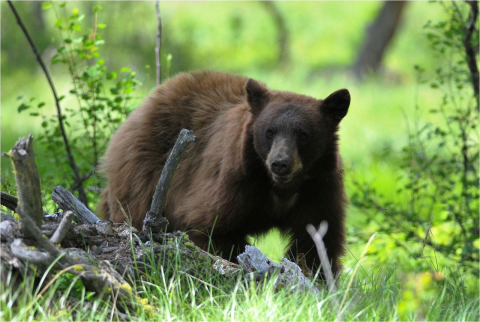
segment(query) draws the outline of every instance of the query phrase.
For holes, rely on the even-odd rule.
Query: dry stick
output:
[[[156,0],[155,3],[156,12],[157,16],[157,28],[156,45],[155,49],[156,57],[156,77],[157,85],[161,85],[161,61],[160,57],[161,47],[162,23],[161,18],[159,7],[159,0]]]
[[[100,220],[97,216],[90,211],[86,206],[74,197],[71,193],[61,186],[56,186],[58,187],[54,187],[51,199],[59,205],[59,207],[65,211],[69,210],[73,212],[75,216],[79,223],[84,224],[94,224]]]
[[[328,222],[322,221],[318,230],[318,232],[313,225],[309,224],[306,227],[307,232],[309,233],[314,242],[316,246],[317,250],[319,256],[322,269],[324,271],[327,284],[330,294],[336,294],[337,290],[334,277],[332,272],[330,262],[328,258],[327,251],[324,243],[323,238],[327,232],[328,228]],[[336,308],[338,312],[337,320],[342,320],[342,315],[338,301],[337,297],[333,297],[333,301]]]
[[[74,173],[74,178],[76,182],[80,182],[81,178],[72,153],[70,147],[69,143],[64,126],[63,121],[62,113],[60,105],[60,101],[57,95],[53,82],[49,73],[34,43],[20,17],[13,4],[11,0],[7,0],[9,5],[15,16],[17,21],[26,37],[41,67],[44,72],[53,93],[56,105],[57,111],[57,115],[60,128],[62,136],[65,146],[69,160],[70,167],[71,167]],[[78,186],[79,198],[84,204],[88,205],[88,201],[82,184]]]
[[[41,227],[43,214],[42,207],[42,202],[40,186],[40,181],[37,168],[34,157],[33,148],[33,136],[30,134],[28,138],[20,138],[8,154],[12,162],[15,173],[15,179],[19,201],[15,211],[19,213],[21,212],[29,215],[37,227]],[[25,233],[25,227],[22,227],[22,231]]]
[[[324,271],[328,288],[330,293],[336,293],[337,289],[336,289],[334,277],[332,272],[325,245],[323,241],[323,237],[324,237],[328,229],[328,224],[326,221],[322,221],[320,225],[318,232],[314,226],[310,224],[306,226],[307,231],[310,235],[314,242],[315,243],[320,260],[322,269]]]
[[[195,142],[197,139],[192,130],[182,129],[172,150],[167,160],[163,169],[154,194],[150,210],[147,213],[144,222],[142,231],[145,231],[148,225],[147,223],[153,219],[162,217],[163,207],[167,193],[176,170],[179,164],[182,155],[185,151],[190,143]]]
[[[65,237],[71,225],[74,215],[72,211],[66,211],[64,214],[62,219],[55,232],[51,238],[50,237],[50,241],[54,244],[60,244]]]

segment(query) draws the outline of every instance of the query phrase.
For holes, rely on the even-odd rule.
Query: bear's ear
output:
[[[323,101],[321,105],[321,109],[337,122],[340,122],[347,114],[351,99],[349,91],[346,89],[340,89],[331,94],[326,98]]]
[[[268,89],[266,88],[256,81],[250,78],[247,82],[245,87],[247,96],[247,100],[251,108],[252,115],[258,115],[267,104],[269,100]]]

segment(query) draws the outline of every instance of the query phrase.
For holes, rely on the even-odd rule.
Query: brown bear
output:
[[[100,211],[104,217],[115,222],[126,221],[120,205],[131,218],[133,225],[140,229],[151,202],[161,171],[181,129],[192,129],[199,140],[190,145],[183,156],[168,192],[163,214],[169,220],[170,229],[187,231],[191,240],[201,248],[216,251],[227,259],[244,250],[247,235],[259,235],[275,227],[292,238],[290,255],[304,253],[309,266],[315,267],[320,263],[312,240],[305,228],[307,224],[319,225],[322,220],[328,221],[329,228],[324,240],[334,273],[340,270],[339,257],[344,253],[345,239],[344,223],[346,198],[344,192],[341,159],[338,152],[338,124],[347,113],[350,102],[350,94],[345,88],[335,92],[323,100],[297,94],[269,89],[256,80],[224,73],[206,71],[180,74],[155,90],[140,107],[136,109],[114,135],[103,159],[102,170],[107,175],[108,184],[101,196]]]

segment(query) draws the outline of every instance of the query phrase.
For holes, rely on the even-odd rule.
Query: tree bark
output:
[[[408,2],[406,1],[384,1],[382,6],[374,22],[368,27],[366,36],[356,60],[352,68],[356,78],[362,80],[366,72],[371,72],[375,73],[381,65],[386,50],[393,39],[397,30],[400,25],[402,15]]]
[[[37,227],[41,227],[43,214],[42,207],[42,201],[40,187],[40,182],[37,167],[35,163],[33,149],[33,136],[30,134],[28,138],[20,138],[8,154],[11,159],[14,169],[18,198],[19,201],[15,211],[22,216],[25,215],[29,216],[33,221]],[[25,233],[25,229],[21,229]]]

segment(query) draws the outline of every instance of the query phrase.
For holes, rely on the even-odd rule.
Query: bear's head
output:
[[[248,103],[253,116],[251,128],[255,151],[265,164],[271,178],[276,186],[290,186],[306,177],[314,164],[326,153],[336,153],[336,151],[330,151],[332,146],[336,147],[336,134],[339,123],[347,113],[350,103],[350,95],[348,90],[342,89],[333,93],[323,100],[319,100],[309,97],[292,93],[270,90],[253,79],[249,79],[245,87]]]

